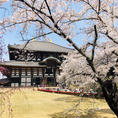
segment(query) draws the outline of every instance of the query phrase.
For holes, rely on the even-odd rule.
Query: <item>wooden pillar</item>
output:
[[[42,68],[42,84],[44,84],[44,81],[45,77],[44,79],[45,74],[44,69],[46,68]]]
[[[24,51],[24,56],[26,61],[27,59],[28,52],[26,51]]]
[[[42,62],[43,59],[43,53],[40,53],[40,57],[41,56],[40,58]]]
[[[37,75],[39,78],[39,68],[37,68]]]
[[[42,78],[44,78],[45,74],[44,69],[46,68],[42,68]]]
[[[54,78],[54,86],[56,86],[56,68],[53,68],[53,72]]]
[[[31,76],[30,74],[31,78],[31,84],[33,87],[33,80],[34,82],[33,77],[33,68],[29,69],[31,70]]]
[[[19,68],[19,80],[20,78],[19,82],[19,86],[21,86],[21,80],[22,68]]]

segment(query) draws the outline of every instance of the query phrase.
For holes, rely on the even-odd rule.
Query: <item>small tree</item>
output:
[[[10,71],[8,69],[4,67],[0,67],[0,71],[3,75],[8,77],[10,75]]]
[[[56,34],[70,43],[77,51],[82,57],[81,57],[87,66],[88,67],[82,68],[86,71],[87,68],[92,74],[91,76],[95,79],[95,81],[99,83],[101,87],[106,100],[109,106],[114,113],[118,116],[118,90],[116,86],[116,83],[114,83],[113,78],[118,75],[113,71],[118,67],[115,67],[115,65],[111,66],[108,64],[105,66],[101,66],[97,67],[97,65],[102,63],[100,63],[96,64],[96,58],[95,60],[96,55],[100,55],[97,57],[101,57],[102,52],[106,51],[110,52],[109,47],[111,43],[114,47],[114,45],[118,44],[118,28],[117,24],[118,18],[118,4],[117,0],[62,0],[27,0],[13,0],[12,5],[11,4],[13,11],[12,16],[3,19],[2,25],[1,28],[2,30],[6,30],[9,28],[17,28],[18,23],[21,27],[22,31],[21,32],[27,33],[31,26],[33,25],[33,30],[35,30],[37,35],[33,38],[35,38],[55,33]],[[99,69],[102,69],[108,71],[106,76],[107,77],[103,76],[99,73]],[[106,48],[102,48],[101,44],[106,41],[110,42]],[[115,54],[118,59],[118,56],[117,51],[113,46],[113,50],[110,54]],[[73,41],[78,38],[78,42],[82,45],[78,45]],[[108,78],[112,78],[113,79],[107,80],[106,81],[106,77]],[[100,58],[100,60],[104,60],[104,58]],[[99,53],[96,52],[97,49]]]

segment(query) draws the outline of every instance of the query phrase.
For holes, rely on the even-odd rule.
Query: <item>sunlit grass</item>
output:
[[[3,114],[0,118],[9,118],[9,116],[16,118],[77,118],[78,115],[80,115],[80,118],[115,118],[115,116],[111,111],[104,100],[95,99],[87,98],[81,98],[76,96],[68,95],[64,95],[52,93],[42,92],[36,90],[30,89],[32,88],[27,89],[25,88],[21,88],[23,89],[18,89],[14,91],[10,98],[8,102],[7,101],[5,105],[6,106],[2,105],[0,110],[3,109],[5,109]],[[82,100],[81,104],[78,106],[73,108],[75,108],[73,111],[71,108],[78,103],[81,99]],[[9,114],[9,110],[11,109],[11,111]],[[8,100],[8,97],[5,99]]]

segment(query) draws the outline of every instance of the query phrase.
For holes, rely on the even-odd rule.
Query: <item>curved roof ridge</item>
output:
[[[51,42],[45,41],[39,41],[35,40],[37,41],[32,41],[27,44],[28,43],[20,44],[12,45],[8,45],[8,48],[22,49],[26,50],[35,51],[39,51],[44,52],[42,51],[47,52],[56,52],[67,53],[71,51],[73,51],[73,49],[59,45]]]
[[[39,63],[46,62],[48,60],[55,60],[59,63],[61,63],[61,61],[55,57],[51,56],[48,57],[43,60],[41,60],[43,61]]]
[[[43,40],[45,41],[36,41],[38,42],[51,43],[58,46],[69,49],[73,49],[72,50],[74,49],[63,46],[60,45],[52,42],[47,41]]]

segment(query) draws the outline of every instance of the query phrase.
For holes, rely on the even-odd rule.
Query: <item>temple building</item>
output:
[[[9,57],[10,61],[1,62],[0,65],[1,66],[5,67],[10,70],[10,74],[11,73],[9,77],[10,81],[9,86],[32,86],[39,85],[44,86],[42,85],[52,86],[56,86],[56,75],[61,73],[59,68],[64,59],[62,55],[67,55],[68,53],[73,51],[73,49],[67,48],[50,42],[44,41],[31,41],[31,42],[23,44],[15,45],[8,45]]]

